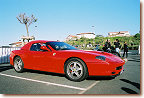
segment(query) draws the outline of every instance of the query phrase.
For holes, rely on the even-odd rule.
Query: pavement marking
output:
[[[85,92],[86,88],[82,88],[73,86],[66,85],[53,83],[44,81],[37,80],[26,78],[15,76],[10,75],[6,74],[4,74],[0,73],[0,75],[14,78],[26,80],[36,82],[45,84],[50,85],[55,85],[56,86],[68,88],[80,90],[84,90]]]
[[[98,83],[101,81],[97,81],[95,82],[84,90],[78,93],[78,94],[82,94],[89,90],[90,89]]]

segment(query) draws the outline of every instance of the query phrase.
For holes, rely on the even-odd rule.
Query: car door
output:
[[[37,70],[41,63],[40,61],[43,57],[43,55],[42,55],[40,50],[41,44],[39,43],[34,43],[33,45],[32,43],[30,50],[28,54],[28,56],[29,54],[28,59],[30,59],[29,66],[30,68],[35,69]]]
[[[52,67],[52,65],[51,65],[53,60],[52,59],[52,52],[50,51],[45,51],[40,49],[41,46],[45,45],[46,47],[46,44],[44,43],[36,43],[32,44],[32,45],[30,49],[31,63],[31,64],[33,68],[33,69],[38,70],[47,71],[51,71]]]

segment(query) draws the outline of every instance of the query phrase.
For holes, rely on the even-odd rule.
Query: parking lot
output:
[[[129,55],[128,60],[128,62],[124,65],[124,69],[125,71],[119,76],[115,78],[103,77],[89,77],[85,80],[81,82],[75,82],[68,80],[65,76],[65,75],[53,73],[38,71],[26,70],[25,72],[21,73],[16,73],[9,64],[1,64],[0,67],[0,93],[3,94],[140,94],[140,55]]]

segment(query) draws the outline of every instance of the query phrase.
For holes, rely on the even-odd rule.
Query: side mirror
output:
[[[42,46],[39,48],[45,51],[50,51],[46,46]]]

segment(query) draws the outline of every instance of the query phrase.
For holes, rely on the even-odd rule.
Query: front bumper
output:
[[[125,71],[123,70],[125,69],[121,70],[118,74],[114,75],[113,75],[110,77],[115,77],[120,75]]]
[[[124,69],[123,67],[124,63],[116,63],[118,64],[114,63],[116,64],[112,63],[111,64],[105,63],[98,63],[100,64],[96,63],[89,63],[87,64],[89,75],[90,76],[114,76],[118,75],[122,73]]]

